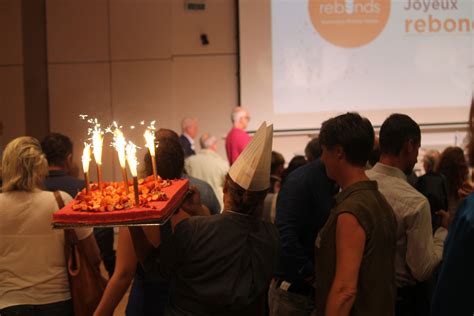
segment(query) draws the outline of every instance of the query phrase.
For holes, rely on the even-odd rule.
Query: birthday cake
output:
[[[96,185],[92,185],[88,194],[85,189],[77,194],[75,199],[63,208],[53,214],[53,226],[90,226],[135,224],[153,222],[159,222],[171,215],[184,199],[188,191],[189,183],[187,179],[156,181],[153,176],[148,178],[139,180],[138,191],[139,204],[136,203],[133,186],[129,185],[129,193],[126,192],[126,188],[123,184],[114,182],[110,183],[103,183],[101,191]]]

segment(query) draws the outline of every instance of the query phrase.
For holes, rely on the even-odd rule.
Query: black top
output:
[[[66,192],[74,198],[78,192],[82,190],[85,186],[85,182],[83,180],[67,175],[64,170],[49,170],[49,175],[45,178],[44,183],[45,189],[48,191],[58,191],[58,190]]]
[[[440,226],[440,217],[434,213],[440,210],[448,211],[448,199],[446,179],[442,174],[433,172],[429,172],[422,176],[419,177],[415,187],[421,193],[428,199],[430,206],[431,211],[433,232]]]
[[[365,244],[361,263],[359,268],[357,290],[355,300],[350,312],[350,316],[394,316],[395,306],[395,268],[396,234],[397,223],[393,210],[383,195],[378,191],[377,182],[373,181],[362,181],[351,185],[339,193],[336,199],[336,204],[326,224],[321,230],[316,242],[316,294],[315,298],[317,315],[324,315],[328,297],[336,272],[336,232],[338,215],[345,213],[349,213],[355,217],[365,233]]]
[[[276,276],[292,283],[301,282],[305,279],[314,275],[314,242],[319,231],[325,223],[334,202],[333,196],[336,192],[336,185],[327,177],[323,163],[318,159],[294,170],[286,179],[279,193],[277,202],[275,223],[279,232],[281,244],[281,251]]]
[[[186,158],[192,155],[195,155],[195,150],[193,149],[191,144],[187,137],[183,135],[180,135],[180,140],[182,147],[184,151],[185,157]]]
[[[275,271],[278,251],[278,238],[276,229],[273,225],[250,216],[226,211],[222,214],[205,217],[193,217],[183,221],[176,226],[175,232],[157,248],[152,253],[146,260],[144,267],[150,277],[170,280],[170,300],[166,315],[241,315],[246,312],[262,298]]]

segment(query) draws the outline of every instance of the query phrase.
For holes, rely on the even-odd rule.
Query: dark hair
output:
[[[305,148],[305,155],[308,162],[315,160],[321,157],[322,152],[321,149],[318,138],[317,137],[312,139],[307,143],[307,144]]]
[[[421,132],[417,123],[407,115],[395,113],[389,116],[383,123],[380,130],[379,136],[380,150],[382,154],[387,154],[397,156],[399,155],[407,141],[413,141],[417,144],[421,144]]]
[[[72,142],[69,137],[58,133],[51,133],[45,137],[41,143],[41,147],[45,155],[50,166],[60,166],[62,167],[66,164],[67,156],[73,152],[73,146]]]
[[[447,185],[448,195],[455,197],[459,196],[458,195],[458,190],[467,179],[469,170],[467,162],[465,158],[464,153],[462,149],[458,147],[447,147],[442,153],[440,157],[439,163],[436,171],[444,175],[447,181]]]
[[[283,184],[290,173],[300,167],[306,164],[308,162],[307,161],[304,156],[298,155],[296,156],[294,156],[290,161],[287,168],[283,171],[281,183]]]
[[[276,173],[279,167],[283,167],[285,163],[285,161],[283,156],[281,153],[274,151],[272,151],[271,156],[271,173],[272,175]]]
[[[227,193],[229,197],[226,201],[226,207],[233,211],[245,214],[254,215],[259,215],[263,210],[263,202],[267,194],[268,190],[258,191],[252,191],[246,190],[241,187],[231,179],[228,174],[226,177],[226,183]]]
[[[346,160],[350,163],[356,166],[365,166],[372,150],[374,142],[374,131],[372,125],[368,119],[360,116],[358,113],[347,113],[330,119],[323,123],[321,129],[319,136],[319,141],[321,145],[331,149],[337,145],[341,146],[345,154]]]
[[[157,143],[156,150],[156,166],[158,175],[164,179],[177,179],[181,177],[184,169],[184,153],[178,136],[174,131],[166,129],[160,129],[155,134],[155,138]],[[149,175],[153,174],[151,157],[148,151],[144,157],[145,170],[146,174]]]

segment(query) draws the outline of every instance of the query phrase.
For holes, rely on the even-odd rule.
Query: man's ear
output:
[[[413,139],[410,139],[405,142],[403,149],[406,153],[411,153],[416,150],[417,146],[417,145]]]
[[[342,147],[343,146],[337,145],[335,145],[333,150],[334,150],[335,155],[338,160],[340,160],[344,159],[345,155],[344,151]]]

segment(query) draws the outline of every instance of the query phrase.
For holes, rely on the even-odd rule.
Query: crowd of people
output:
[[[347,113],[329,119],[322,124],[318,137],[309,141],[302,155],[296,155],[286,164],[283,155],[272,150],[273,128],[263,123],[252,138],[246,131],[251,116],[243,107],[236,107],[231,114],[232,127],[226,138],[225,148],[227,160],[218,155],[218,137],[205,132],[198,138],[198,121],[193,118],[183,118],[180,135],[173,130],[161,129],[156,132],[156,171],[164,179],[188,178],[191,192],[175,215],[164,226],[120,227],[114,250],[114,230],[110,228],[75,228],[77,238],[96,269],[102,260],[109,277],[106,289],[94,312],[94,316],[111,315],[130,288],[125,315],[236,315],[417,316],[474,315],[471,287],[474,283],[474,197],[468,165],[474,162],[474,146],[446,148],[441,152],[428,150],[423,158],[424,175],[416,177],[413,172],[422,142],[420,126],[406,114],[392,114],[383,122],[377,138],[370,120],[356,113]],[[1,174],[0,216],[0,315],[74,315],[64,253],[65,233],[51,228],[51,215],[60,208],[53,192],[59,192],[64,203],[70,201],[85,185],[73,160],[73,144],[66,135],[52,133],[40,141],[26,136],[13,139],[3,151]],[[153,159],[145,154],[143,176],[152,175]],[[469,120],[470,136],[474,130],[474,102]]]

